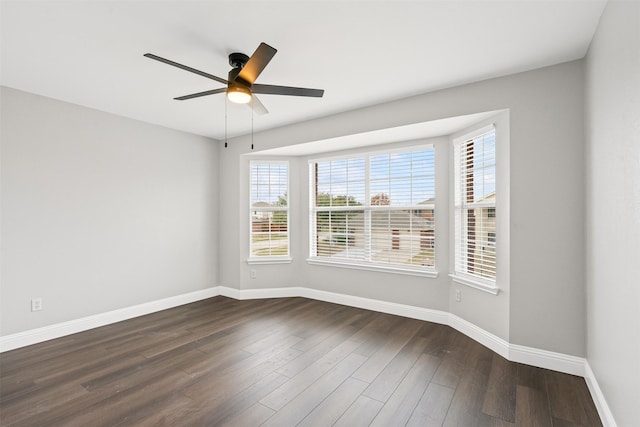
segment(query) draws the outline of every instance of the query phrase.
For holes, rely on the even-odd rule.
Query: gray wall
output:
[[[619,426],[640,425],[638,405],[640,399],[640,136],[640,3],[610,1],[604,12],[586,59],[587,199],[586,241],[588,360]]]
[[[217,218],[218,214],[218,143],[212,140],[144,123],[3,87],[1,91],[1,151],[2,255],[0,297],[0,335],[6,335],[215,286],[218,280]],[[30,313],[30,299],[42,296],[44,310]]]
[[[221,211],[221,238],[226,245],[221,254],[221,284],[239,289],[289,285],[306,286],[358,296],[449,311],[513,343],[579,356],[585,356],[584,223],[583,209],[584,189],[583,62],[576,61],[555,66],[430,93],[259,133],[252,138],[257,151],[334,137],[480,112],[508,109],[510,113],[510,275],[499,285],[506,290],[496,297],[467,287],[462,303],[451,302],[452,287],[445,271],[440,271],[441,277],[432,279],[306,265],[307,247],[299,242],[292,265],[250,266],[246,263],[248,252],[242,242],[248,239],[248,220],[245,215],[247,186],[245,154],[250,153],[250,137],[235,138],[220,152],[221,194],[225,206]],[[291,233],[306,234],[305,218],[296,218]],[[256,268],[258,279],[250,279],[249,268]],[[279,274],[287,280],[278,281]],[[299,200],[303,207],[307,200]]]

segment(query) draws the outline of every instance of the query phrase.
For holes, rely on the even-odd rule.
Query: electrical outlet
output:
[[[255,269],[251,269],[250,271],[250,275],[251,279],[256,279],[257,275],[256,271]]]
[[[457,289],[455,291],[455,301],[457,302],[461,302],[461,290]]]
[[[33,312],[42,310],[43,306],[42,298],[35,298],[31,300],[31,311]]]

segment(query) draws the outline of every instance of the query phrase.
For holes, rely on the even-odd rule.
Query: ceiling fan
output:
[[[182,96],[173,99],[178,100],[186,100],[221,93],[226,93],[228,99],[233,102],[244,104],[250,103],[251,109],[260,114],[265,114],[269,112],[254,94],[262,94],[313,97],[322,97],[325,90],[273,85],[256,84],[255,81],[274,56],[277,50],[263,42],[258,47],[251,57],[241,53],[230,53],[229,58],[229,63],[232,67],[228,74],[228,80],[216,76],[149,53],[144,54],[144,56],[205,77],[226,85],[225,87]]]

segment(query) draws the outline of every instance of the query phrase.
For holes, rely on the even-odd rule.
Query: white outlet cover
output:
[[[38,311],[42,310],[42,298],[36,298],[31,300],[31,311]]]

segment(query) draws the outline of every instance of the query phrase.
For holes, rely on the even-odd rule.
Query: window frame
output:
[[[255,159],[249,160],[249,195],[248,199],[249,205],[248,225],[249,229],[249,237],[248,241],[249,247],[249,256],[247,260],[247,264],[283,264],[292,262],[291,251],[291,175],[291,168],[289,160]],[[253,212],[261,212],[265,213],[272,212],[286,212],[287,218],[286,227],[287,255],[273,255],[257,256],[253,254],[253,249],[252,244],[254,235],[253,224]],[[285,165],[287,174],[286,187],[286,198],[287,202],[286,206],[276,206],[254,207],[252,198],[254,181],[253,170],[256,164],[266,165],[265,164]],[[270,229],[269,233],[273,232]]]
[[[436,253],[435,231],[437,227],[435,218],[436,202],[436,149],[433,143],[421,142],[417,144],[380,150],[365,151],[351,154],[308,159],[309,183],[309,249],[309,255],[307,263],[317,265],[327,265],[355,269],[385,272],[408,275],[435,278],[439,276],[436,266],[437,251]],[[371,218],[371,213],[377,211],[406,211],[408,210],[414,211],[425,210],[432,210],[434,214],[433,223],[433,235],[432,239],[434,252],[433,265],[429,266],[422,266],[407,264],[377,263],[370,260],[361,261],[350,258],[333,258],[317,255],[316,239],[317,233],[317,212],[353,211],[364,212],[364,227],[370,233],[364,232],[365,245],[371,246],[370,238]],[[375,195],[371,187],[371,158],[376,156],[415,152],[424,150],[431,150],[433,155],[432,172],[434,198],[430,204],[417,204],[389,206],[372,205],[371,200]],[[348,161],[353,159],[364,159],[365,167],[365,177],[364,204],[356,206],[340,206],[333,210],[329,207],[316,207],[316,186],[315,165],[320,162],[340,160]]]
[[[469,286],[495,295],[499,293],[501,289],[497,286],[498,280],[498,248],[501,244],[498,232],[499,224],[502,220],[502,212],[496,214],[502,195],[502,186],[500,182],[499,147],[499,132],[495,124],[491,123],[452,139],[452,159],[450,164],[451,172],[451,214],[452,228],[450,237],[452,244],[451,271],[449,275],[454,282]],[[459,230],[456,218],[463,209],[461,206],[465,204],[457,199],[458,194],[462,195],[465,191],[458,187],[460,183],[460,165],[456,160],[461,160],[459,152],[461,146],[476,138],[493,131],[495,135],[495,162],[494,167],[495,181],[494,200],[490,203],[485,202],[477,205],[473,209],[486,208],[488,216],[492,210],[493,216],[489,216],[495,223],[495,229],[487,232],[487,236],[493,234],[493,239],[487,238],[487,246],[491,248],[495,258],[496,270],[493,278],[483,277],[459,270],[460,260],[460,255],[469,253],[459,247],[461,240],[458,236]],[[470,210],[472,208],[463,208]]]

